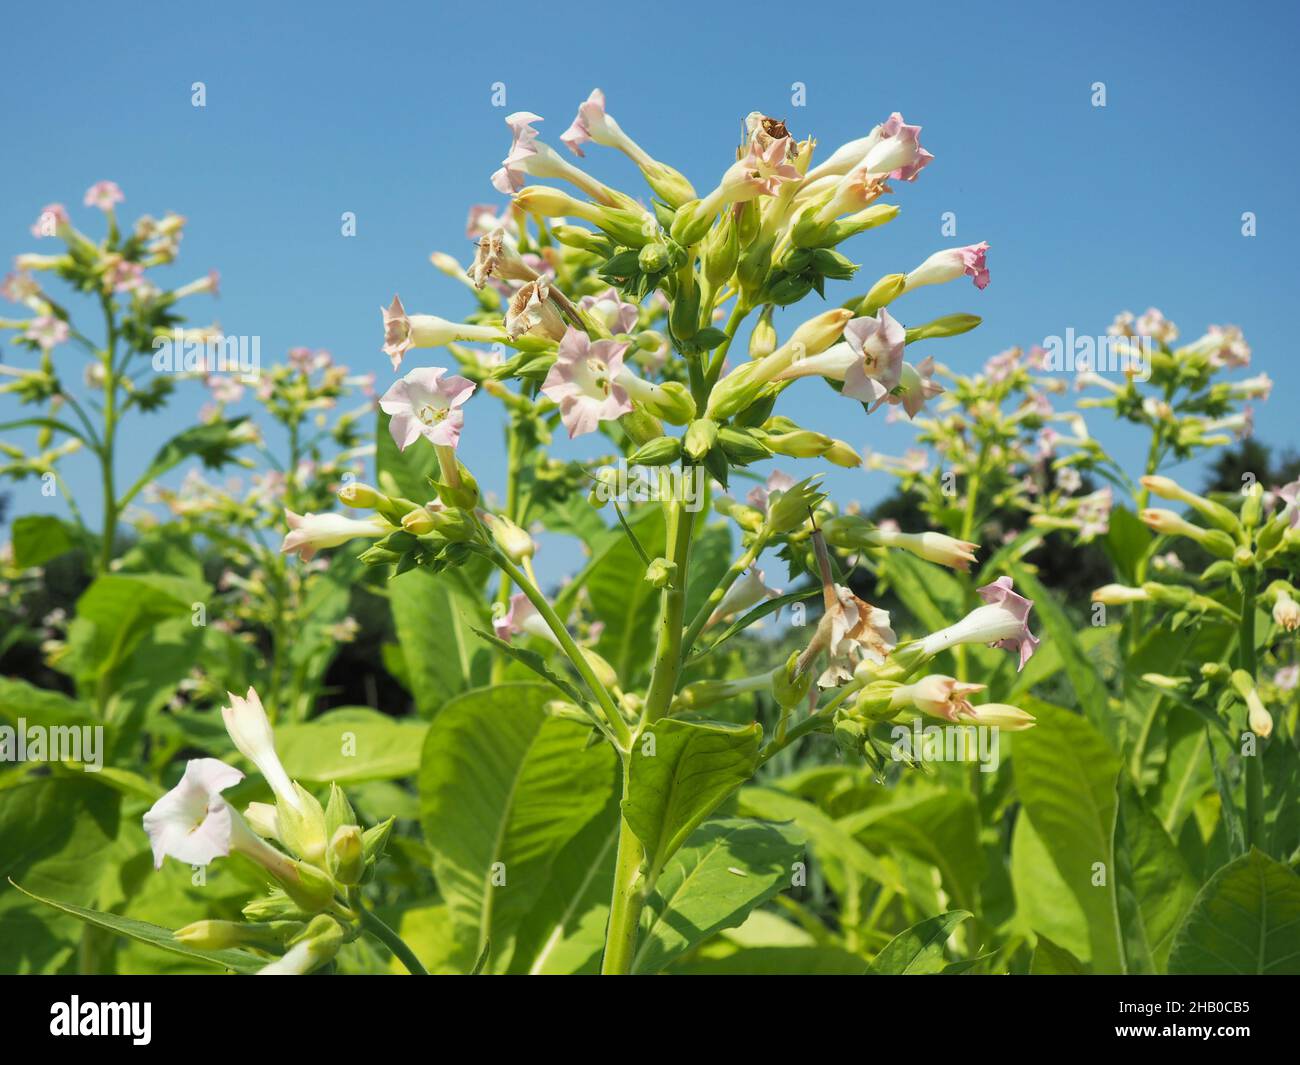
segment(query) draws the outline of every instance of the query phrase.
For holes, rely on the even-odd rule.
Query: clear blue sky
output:
[[[972,335],[934,345],[934,355],[965,368],[1012,344],[1032,345],[1048,334],[1103,332],[1115,311],[1159,306],[1192,339],[1210,322],[1239,323],[1277,389],[1257,415],[1258,435],[1275,446],[1296,444],[1294,335],[1297,143],[1296,5],[1279,3],[905,4],[578,4],[446,4],[13,5],[0,22],[10,43],[0,75],[6,147],[0,178],[0,256],[39,248],[26,232],[43,204],[61,200],[86,220],[80,197],[94,179],[114,179],[125,191],[124,217],[175,209],[190,219],[175,283],[218,267],[224,279],[221,301],[193,300],[195,320],[217,316],[230,333],[262,336],[264,359],[299,344],[327,348],[354,367],[377,369],[382,388],[392,378],[380,349],[379,305],[399,291],[409,309],[455,316],[467,306],[463,289],[427,265],[435,247],[468,257],[462,222],[469,202],[501,200],[487,180],[508,147],[505,111],[535,110],[553,144],[593,86],[605,89],[611,113],[644,145],[707,189],[727,163],[743,115],[755,109],[786,118],[797,135],[814,134],[826,152],[900,109],[937,158],[914,185],[899,186],[900,219],[848,246],[866,284],[950,244],[989,240],[993,284],[981,294],[964,281],[907,297],[907,321],[950,311],[977,311],[986,323]],[[909,435],[805,382],[789,412],[858,445],[900,452]],[[190,422],[204,395],[194,383],[158,422],[139,423],[122,461],[136,469],[166,434]],[[494,482],[497,413],[485,402],[471,405],[467,455]],[[884,473],[836,472],[836,495],[871,499],[893,486]],[[591,168],[641,194],[624,160],[595,148]],[[29,484],[15,489],[15,513],[46,508]],[[940,215],[957,212],[957,240],[940,236]],[[340,237],[341,212],[357,213],[358,236]],[[1257,213],[1258,236],[1240,236],[1242,211]],[[207,108],[190,106],[192,82],[207,83]],[[491,86],[506,84],[507,110],[492,107]],[[1106,83],[1107,107],[1091,106],[1091,85]],[[806,107],[791,106],[791,83],[806,84]],[[0,399],[0,421],[17,415],[15,403]],[[89,477],[73,475],[73,486],[94,496]]]

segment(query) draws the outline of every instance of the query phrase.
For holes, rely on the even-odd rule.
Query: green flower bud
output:
[[[756,533],[760,531],[764,523],[764,515],[755,508],[740,503],[728,496],[717,496],[714,501],[714,507],[717,512],[731,519],[747,532]]]
[[[720,220],[709,233],[701,250],[703,272],[710,285],[716,289],[728,280],[736,270],[740,252],[739,235],[733,214],[729,210],[723,212]]]
[[[618,421],[620,425],[634,443],[643,444],[663,436],[663,425],[659,419],[644,409],[634,409],[633,411],[621,416]]]
[[[821,248],[813,252],[811,259],[812,268],[818,273],[827,278],[835,280],[846,280],[851,279],[859,267],[844,255],[828,248]]]
[[[812,670],[805,670],[801,675],[796,667],[801,652],[794,650],[785,663],[773,671],[771,683],[772,694],[776,703],[785,710],[792,710],[802,705],[807,699],[813,677]]]
[[[772,451],[784,455],[800,458],[818,457],[826,453],[836,442],[828,436],[814,431],[802,430],[767,435],[766,442]]]
[[[478,527],[471,512],[467,510],[443,509],[429,512],[433,525],[433,530],[440,536],[454,543],[462,543],[472,541],[478,534]]]
[[[673,425],[685,425],[696,416],[696,405],[688,388],[680,382],[670,381],[657,386],[645,401],[647,406],[654,414]]]
[[[803,299],[812,291],[813,283],[809,277],[795,275],[784,275],[768,285],[765,290],[768,301],[780,306],[787,306]]]
[[[730,427],[724,427],[718,430],[718,441],[729,461],[734,464],[743,466],[771,457],[772,451],[760,438],[755,431]]]
[[[705,416],[716,421],[722,421],[742,411],[755,401],[765,382],[757,379],[756,370],[759,363],[744,363],[723,377],[714,387],[710,394]]]
[[[325,808],[325,826],[327,836],[331,837],[341,826],[358,824],[354,810],[342,789],[336,783],[331,783],[330,795]]]
[[[640,249],[637,260],[640,270],[647,274],[657,274],[667,269],[670,264],[670,254],[667,245],[660,242],[655,242],[646,245]]]
[[[716,213],[708,204],[701,200],[695,199],[681,205],[677,210],[671,230],[672,239],[684,247],[695,245],[706,235],[712,223]]]
[[[881,308],[885,307],[904,292],[906,284],[906,274],[890,274],[879,279],[862,299],[852,306],[856,316],[874,316]]]
[[[253,899],[242,908],[243,915],[251,921],[260,922],[272,922],[305,920],[309,915],[281,889],[277,888],[272,890],[267,894]]]
[[[318,913],[326,908],[333,902],[335,894],[335,885],[330,877],[314,865],[299,861],[292,864],[296,873],[280,880],[280,885],[288,897],[305,913]]]
[[[290,852],[313,864],[323,865],[327,840],[325,829],[325,813],[319,802],[299,784],[294,782],[293,787],[298,800],[297,805],[278,799],[276,805],[281,840]]]
[[[476,480],[465,466],[455,459],[459,484],[453,485],[441,480],[434,480],[433,484],[440,500],[446,507],[468,510],[472,510],[479,505],[479,492]]]
[[[363,832],[363,850],[365,858],[368,863],[379,859],[385,851],[396,817],[391,817]]]
[[[551,227],[550,231],[557,241],[567,246],[594,253],[603,255],[608,253],[609,245],[608,239],[583,227],[567,224],[558,224]]]
[[[634,451],[628,460],[630,465],[656,466],[666,465],[677,461],[681,454],[681,441],[676,437],[661,436],[642,445]]]
[[[1241,524],[1248,530],[1252,530],[1258,525],[1262,512],[1263,485],[1256,481],[1245,494],[1241,509]]]
[[[417,536],[433,532],[435,527],[432,514],[425,507],[419,507],[402,516],[401,526],[406,532]]]
[[[672,303],[669,314],[669,323],[674,336],[681,340],[688,340],[699,331],[699,316],[700,294],[698,285],[692,277],[679,291]]]
[[[518,565],[526,558],[531,558],[535,554],[536,545],[529,533],[503,515],[493,515],[489,521],[494,540],[505,556]]]
[[[588,493],[588,501],[593,506],[600,510],[617,492],[618,473],[614,470],[609,468],[603,468],[596,473],[594,482]]]
[[[978,326],[983,321],[980,316],[969,314],[956,314],[941,317],[923,325],[906,330],[906,343],[912,343],[921,340],[955,336],[968,332]]]
[[[173,939],[188,946],[205,950],[219,950],[250,946],[267,948],[283,945],[287,940],[300,933],[307,926],[301,921],[279,921],[268,923],[253,923],[218,920],[202,920],[182,927],[173,933]]]
[[[327,854],[328,867],[331,874],[338,883],[345,886],[354,886],[360,882],[365,866],[363,835],[358,825],[340,825],[331,839]]]
[[[355,481],[344,484],[337,493],[339,500],[348,507],[360,509],[376,509],[387,499],[378,490],[369,485]]]
[[[841,440],[833,440],[831,446],[822,454],[823,458],[835,465],[845,468],[859,468],[862,464],[862,457],[856,449],[846,442]]]
[[[836,744],[845,755],[856,758],[861,758],[866,741],[867,731],[863,723],[852,718],[838,716],[834,724],[833,734]]]
[[[771,319],[772,312],[770,307],[765,309],[751,332],[748,351],[751,359],[761,359],[776,350],[778,337]]]
[[[662,557],[658,557],[653,560],[646,569],[645,579],[653,588],[660,589],[670,586],[675,580],[678,568],[676,563]]]
[[[696,199],[695,191],[687,178],[672,167],[652,159],[648,159],[639,164],[645,180],[655,194],[672,208],[679,208]]]
[[[693,460],[698,461],[714,446],[718,438],[718,424],[709,418],[695,420],[691,422],[684,437],[684,450],[687,456]]]

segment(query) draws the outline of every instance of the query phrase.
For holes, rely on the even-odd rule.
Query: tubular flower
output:
[[[493,625],[496,635],[503,640],[510,641],[512,636],[522,633],[538,637],[558,646],[558,640],[545,620],[525,594],[516,592],[510,599],[508,609],[503,615],[493,618]]]
[[[525,176],[563,180],[575,186],[599,203],[609,206],[617,206],[617,200],[606,187],[566,160],[538,139],[538,132],[532,128],[532,123],[542,121],[541,116],[528,112],[515,112],[504,119],[511,129],[513,138],[511,148],[502,165],[492,176],[492,184],[499,191],[510,196],[523,188]]]
[[[890,698],[890,710],[903,709],[910,705],[927,714],[953,722],[958,722],[974,712],[968,695],[984,690],[986,686],[982,684],[960,682],[949,676],[935,674],[924,677],[914,683],[902,685],[894,690]]]
[[[458,375],[448,375],[443,367],[422,367],[413,370],[392,385],[379,401],[380,409],[391,417],[389,429],[400,450],[404,450],[422,436],[435,445],[457,447],[465,416],[461,408],[475,390],[475,384]]]
[[[1006,731],[1022,731],[1035,726],[1036,719],[1024,710],[1009,704],[989,703],[974,707],[959,719],[964,723],[996,727]]]
[[[748,573],[729,588],[718,605],[708,623],[712,624],[749,610],[766,599],[775,598],[781,594],[780,589],[774,589],[766,586],[763,570],[752,566]]]
[[[906,276],[906,290],[911,290],[925,285],[940,284],[954,280],[964,275],[970,276],[978,290],[986,288],[990,280],[990,274],[986,264],[987,242],[944,250],[934,254]]]
[[[244,698],[228,692],[229,705],[222,709],[222,715],[228,734],[238,750],[255,765],[279,800],[297,809],[302,805],[276,752],[271,725],[256,691],[251,686]]]
[[[1015,592],[1010,578],[1005,576],[977,590],[986,605],[975,609],[959,622],[925,637],[922,642],[922,651],[930,657],[958,644],[983,643],[1010,651],[1018,656],[1018,672],[1032,655],[1039,641],[1029,630],[1028,617],[1034,603]]]
[[[928,356],[915,366],[905,362],[902,368],[899,388],[889,393],[884,400],[891,405],[901,405],[911,420],[922,410],[928,400],[944,392],[944,388],[932,380],[935,367],[933,358]]]
[[[869,534],[880,546],[900,548],[928,561],[954,569],[969,571],[970,564],[976,561],[975,553],[979,545],[936,532],[909,533],[878,528]]]
[[[166,857],[171,857],[186,864],[206,866],[214,859],[235,852],[242,853],[280,878],[291,879],[297,877],[292,861],[255,835],[237,812],[226,802],[221,793],[244,778],[239,770],[216,759],[190,759],[179,783],[158,800],[143,817],[143,824],[150,841],[156,868],[161,868]]]
[[[633,405],[627,388],[620,382],[627,343],[610,340],[592,341],[585,332],[571,328],[563,334],[556,363],[551,367],[541,389],[542,393],[559,405],[562,419],[571,438],[595,431],[599,422],[613,420],[632,411]]]
[[[87,191],[84,197],[84,205],[95,207],[105,212],[111,211],[116,204],[123,202],[125,198],[118,185],[111,181],[99,181],[92,185]]]
[[[383,351],[390,357],[394,371],[400,366],[404,354],[412,348],[436,347],[459,341],[491,343],[502,339],[500,330],[493,327],[450,322],[437,316],[427,315],[407,315],[399,297],[395,296],[389,308],[381,308],[385,335]]]
[[[336,547],[356,537],[378,538],[393,531],[391,526],[376,520],[359,520],[332,513],[314,514],[310,512],[302,515],[286,510],[286,519],[291,531],[285,536],[280,549],[282,553],[291,554],[296,553],[304,561],[310,561],[319,549]]]
[[[933,159],[933,155],[921,147],[919,141],[920,126],[910,126],[905,123],[901,114],[895,111],[880,128],[880,137],[865,154],[864,161],[867,172],[874,174],[884,174],[895,180],[914,181],[921,170]]]
[[[1120,605],[1148,601],[1151,597],[1144,589],[1112,583],[1095,589],[1091,594],[1091,602],[1107,605]]]
[[[843,394],[869,404],[880,404],[902,381],[906,330],[883,308],[875,316],[850,319],[843,327],[844,340],[819,353],[797,358],[775,379],[784,380],[814,375],[844,382]]]

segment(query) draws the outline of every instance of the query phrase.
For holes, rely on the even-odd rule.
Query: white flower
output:
[[[230,704],[222,709],[222,715],[228,732],[237,749],[256,766],[279,800],[296,809],[301,809],[301,803],[295,789],[282,765],[275,749],[272,729],[257,692],[251,686],[244,698],[229,692]]]
[[[280,549],[282,553],[296,553],[305,561],[310,561],[318,549],[336,547],[356,537],[378,538],[393,531],[391,526],[376,520],[360,520],[333,513],[315,514],[309,512],[301,516],[286,509],[286,518],[291,531],[285,536]]]

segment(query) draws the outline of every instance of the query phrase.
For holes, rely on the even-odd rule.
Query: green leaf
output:
[[[629,758],[627,796],[622,803],[623,815],[642,843],[646,851],[650,883],[685,840],[730,794],[750,779],[756,768],[762,729],[757,723],[735,726],[662,719],[641,735]]]
[[[1131,511],[1122,505],[1113,507],[1110,513],[1108,531],[1101,544],[1115,566],[1118,575],[1125,584],[1135,584],[1138,563],[1146,557],[1155,538],[1151,532]]]
[[[1300,876],[1255,848],[1218,870],[1200,891],[1177,934],[1169,962],[1170,974],[1300,974]]]
[[[964,595],[961,584],[945,569],[899,550],[887,553],[880,569],[909,612],[926,631],[935,631],[953,624],[965,614]]]
[[[733,636],[765,617],[781,610],[786,606],[821,595],[822,589],[820,585],[815,585],[794,591],[764,601],[728,625],[704,647],[693,654],[687,664],[693,664],[711,653]]]
[[[1026,815],[1016,819],[1012,835],[1010,872],[1016,903],[1016,923],[1025,934],[1045,935],[1085,962],[1092,956],[1087,918],[1075,896],[1057,868],[1050,853]]]
[[[12,886],[30,898],[53,909],[73,916],[84,922],[160,949],[233,972],[244,973],[256,973],[267,962],[248,952],[236,950],[211,951],[194,948],[175,940],[171,930],[133,919],[65,903],[30,892],[11,880]]]
[[[1069,951],[1041,933],[1036,933],[1037,941],[1030,965],[1030,975],[1084,975],[1088,972],[1087,967]]]
[[[14,520],[12,530],[13,563],[19,569],[44,565],[48,561],[74,548],[80,536],[79,531],[73,526],[52,515],[25,515]]]
[[[1018,793],[1039,839],[1045,845],[1071,894],[1077,900],[1088,922],[1093,969],[1101,973],[1126,972],[1128,967],[1123,948],[1113,849],[1115,820],[1117,815],[1116,782],[1121,763],[1098,732],[1083,718],[1047,703],[1035,703],[1036,727],[1017,735],[1013,767]]]
[[[459,571],[449,570],[436,574],[417,568],[389,581],[390,601],[396,631],[405,657],[407,675],[418,712],[430,717],[449,699],[471,687],[487,683],[491,657],[489,647],[473,631],[490,625],[485,596],[471,587]]]
[[[1046,638],[1056,644],[1079,705],[1087,717],[1103,736],[1114,744],[1119,734],[1120,718],[1110,711],[1106,689],[1089,655],[1079,640],[1076,627],[1052,596],[1026,567],[1017,564],[1011,567],[1011,573],[1021,594],[1034,600],[1035,611],[1041,622]]]
[[[434,497],[430,478],[438,472],[437,454],[432,446],[421,440],[404,451],[398,449],[390,430],[390,417],[380,410],[376,430],[376,467],[380,490],[388,494],[395,494],[420,504]]]
[[[605,625],[596,649],[613,667],[627,689],[647,675],[652,659],[653,643],[645,638],[653,630],[659,606],[659,592],[644,580],[629,580],[629,574],[640,574],[645,569],[637,549],[620,530],[617,539],[594,565],[589,568],[586,584],[594,613]],[[629,524],[634,527],[643,550],[652,558],[665,555],[664,528],[661,512],[656,508],[628,518]]]
[[[422,722],[395,719],[369,708],[336,708],[307,723],[278,726],[276,730],[276,747],[289,776],[302,782],[352,784],[370,780],[396,779],[415,775],[419,769],[421,749],[429,726]]]
[[[803,852],[803,837],[795,827],[742,819],[720,819],[702,824],[664,869],[646,908],[632,971],[653,974],[721,930],[739,925],[754,908],[791,883],[792,867]]]
[[[542,708],[555,695],[551,686],[531,683],[509,683],[469,692],[446,703],[428,728],[420,770],[421,819],[439,887],[456,923],[469,934],[473,959],[490,939],[494,947],[489,965],[495,972],[508,969],[519,928],[544,894],[555,861],[564,848],[610,801],[616,782],[616,757],[608,745],[589,746],[590,729],[576,722],[550,716]]]
[[[557,857],[544,894],[520,929],[510,972],[534,974],[596,974],[603,949],[612,890],[620,820],[617,800],[613,795],[605,810],[581,830]]]
[[[963,910],[954,910],[921,921],[898,935],[885,946],[871,964],[869,972],[879,975],[906,975],[942,973],[947,964],[944,954],[944,945],[958,924],[973,915]]]

